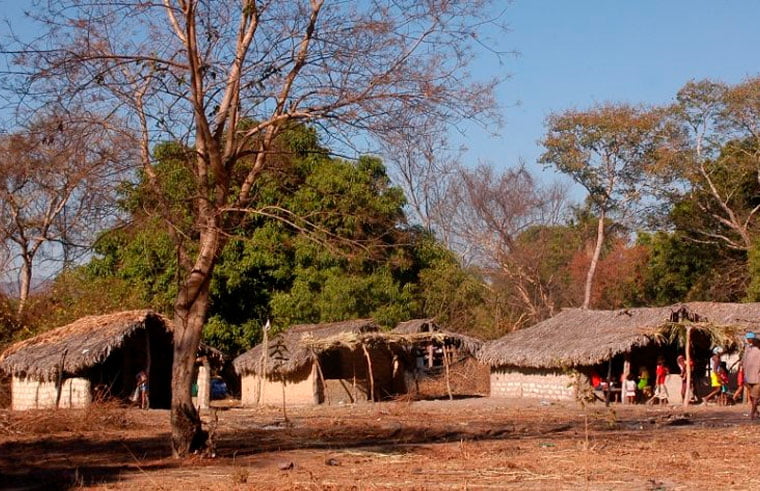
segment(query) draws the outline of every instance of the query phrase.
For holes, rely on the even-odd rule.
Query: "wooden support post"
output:
[[[607,382],[607,389],[605,392],[605,405],[609,407],[610,398],[612,391],[611,379],[612,377],[612,359],[611,357],[608,363]]]
[[[61,359],[58,367],[58,371],[56,381],[56,399],[55,408],[58,409],[60,402],[62,391],[63,380],[63,376],[65,360],[67,353],[67,349],[64,349],[62,353]]]
[[[318,378],[322,386],[324,395],[328,405],[331,405],[331,403],[329,395],[329,391],[327,391],[325,380],[321,367],[320,360],[319,362],[319,357],[312,349],[312,353],[314,357],[317,371]]]
[[[150,398],[151,376],[151,369],[152,363],[151,348],[149,331],[146,327],[145,331],[146,345],[146,366],[145,370],[146,374],[148,390],[144,392],[144,399],[141,403],[145,406],[143,409],[150,409]]]
[[[260,371],[258,379],[257,395],[256,405],[262,404],[261,403],[264,391],[264,387],[266,378],[268,354],[268,330],[265,324],[263,329],[262,352],[260,360]]]
[[[365,344],[362,343],[362,348],[367,362],[368,368],[368,372],[370,384],[370,400],[375,403],[374,384],[374,379],[371,358]]]
[[[623,366],[623,373],[621,377],[621,403],[627,404],[628,400],[625,394],[625,386],[627,381],[630,374],[630,358],[626,353]]]
[[[444,360],[445,374],[445,378],[448,396],[449,400],[453,400],[453,396],[451,388],[450,379],[449,363],[447,350],[445,343],[443,349]]]

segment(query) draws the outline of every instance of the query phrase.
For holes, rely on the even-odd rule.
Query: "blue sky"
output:
[[[467,136],[459,142],[469,147],[467,163],[484,162],[500,167],[512,166],[522,157],[533,170],[542,169],[534,163],[542,150],[536,142],[544,133],[544,119],[548,114],[573,107],[583,109],[602,102],[621,102],[659,104],[671,101],[679,89],[689,80],[707,78],[736,83],[747,77],[760,74],[760,0],[515,0],[507,10],[506,19],[512,31],[503,42],[504,46],[519,52],[519,57],[509,58],[501,69],[490,60],[480,60],[476,73],[492,73],[498,69],[512,75],[499,90],[499,99],[504,108],[506,123],[499,138],[490,138],[480,129],[468,128]]]
[[[492,57],[482,57],[474,68],[475,76],[511,75],[497,92],[506,122],[497,138],[491,138],[483,128],[468,126],[465,137],[457,137],[455,143],[467,146],[466,163],[486,162],[501,168],[514,165],[521,158],[536,170],[535,162],[542,149],[536,142],[543,136],[545,119],[548,114],[573,107],[586,108],[596,103],[615,102],[658,104],[670,101],[680,87],[690,79],[712,78],[732,83],[760,73],[760,0],[513,0],[506,9],[505,18],[511,29],[500,47],[520,52],[519,56],[505,58],[503,67]],[[18,20],[23,9],[29,7],[30,1],[0,0],[0,16]],[[16,21],[13,28],[24,28]]]

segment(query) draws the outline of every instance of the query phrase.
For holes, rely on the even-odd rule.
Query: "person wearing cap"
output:
[[[758,347],[758,340],[755,332],[749,332],[744,336],[747,343],[742,361],[744,369],[744,381],[749,390],[749,395],[751,406],[750,415],[750,419],[756,419],[757,413],[758,402],[760,398],[760,347]]]

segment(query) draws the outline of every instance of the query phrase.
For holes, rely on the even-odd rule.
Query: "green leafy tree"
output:
[[[736,301],[742,298],[744,287],[735,288],[737,278],[729,265],[735,258],[726,258],[721,248],[714,244],[704,244],[691,240],[679,232],[659,232],[651,234],[642,234],[638,240],[639,244],[649,249],[649,256],[645,284],[645,296],[650,304],[665,305],[688,301]]]
[[[324,322],[371,316],[388,327],[414,316],[438,316],[466,330],[477,324],[465,312],[465,303],[475,299],[480,283],[462,271],[455,258],[428,234],[405,226],[402,191],[391,185],[382,163],[377,158],[363,158],[356,162],[329,157],[312,129],[297,125],[281,137],[278,165],[262,175],[257,189],[259,216],[250,217],[227,243],[219,259],[210,285],[211,303],[204,339],[233,356],[260,341],[262,321],[271,316],[277,328],[304,322]],[[129,225],[105,233],[96,244],[96,256],[86,268],[92,278],[112,278],[133,285],[141,304],[169,312],[177,286],[177,256],[175,244],[154,217],[143,210],[156,205],[147,185],[125,186],[123,203],[131,218]],[[175,223],[181,223],[191,186],[186,185],[184,156],[188,152],[179,144],[163,144],[154,152],[162,157],[155,167],[174,203]],[[452,297],[456,297],[455,307],[446,306],[442,299],[432,300],[437,295]],[[287,209],[292,222],[271,217]],[[309,235],[300,232],[306,226],[311,227]],[[309,217],[308,225],[297,217]]]
[[[554,167],[571,178],[588,192],[588,199],[597,217],[597,230],[595,243],[586,277],[582,307],[588,308],[591,302],[592,286],[605,241],[607,219],[616,214],[616,221],[625,221],[642,198],[641,190],[646,168],[661,159],[669,136],[674,130],[670,125],[666,124],[660,112],[623,104],[607,104],[585,111],[570,110],[550,116],[547,121],[547,134],[542,142],[545,151],[539,162]]]
[[[733,86],[708,80],[688,82],[678,93],[675,104],[669,109],[672,120],[682,128],[683,140],[677,144],[682,147],[678,158],[654,169],[658,177],[665,177],[672,190],[673,220],[676,228],[688,232],[694,240],[718,244],[731,249],[747,252],[752,249],[758,232],[757,215],[760,210],[760,188],[757,177],[760,167],[760,78],[751,78]]]

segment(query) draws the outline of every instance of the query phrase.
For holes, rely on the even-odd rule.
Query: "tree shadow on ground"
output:
[[[385,451],[411,452],[415,446],[449,442],[547,438],[557,440],[582,438],[585,431],[582,420],[517,423],[501,421],[440,422],[434,425],[429,422],[379,421],[375,424],[343,422],[339,425],[307,426],[297,419],[292,424],[266,425],[253,423],[248,427],[217,432],[215,439],[217,459],[210,459],[197,457],[183,460],[172,460],[167,431],[136,438],[124,438],[124,434],[45,438],[2,443],[0,447],[0,489],[62,489],[119,482],[124,475],[143,472],[147,474],[164,469],[221,465],[235,465],[235,459],[277,452],[304,449],[339,451],[356,449],[381,448]],[[600,440],[621,433],[641,433],[642,438],[652,433],[635,429],[654,430],[667,427],[667,423],[648,415],[618,419],[614,425],[608,425],[598,413],[590,429]],[[694,424],[705,426],[742,424],[739,414],[693,414]]]
[[[218,465],[242,457],[300,449],[316,449],[345,450],[368,447],[397,448],[420,444],[440,443],[467,440],[501,439],[516,435],[514,425],[505,426],[478,424],[461,431],[450,425],[433,429],[421,425],[384,424],[370,427],[310,428],[288,428],[280,430],[253,428],[219,432],[216,439],[217,459],[194,458],[183,460],[172,460],[168,434],[159,434],[149,437],[125,439],[116,437],[92,439],[81,437],[64,438],[56,437],[0,444],[0,489],[61,489],[118,482],[125,473],[149,472],[176,467]],[[536,428],[535,434],[566,430],[568,425]]]

